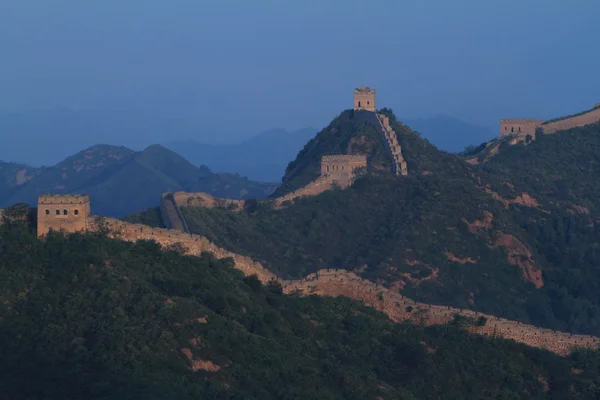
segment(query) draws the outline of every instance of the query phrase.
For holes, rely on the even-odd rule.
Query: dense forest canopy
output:
[[[409,399],[426,398],[455,399],[518,398],[527,399],[589,399],[597,397],[600,380],[600,353],[586,350],[564,358],[509,341],[471,335],[462,330],[460,324],[432,327],[393,323],[383,315],[348,299],[283,295],[278,284],[262,285],[255,277],[244,277],[226,260],[216,260],[207,254],[201,257],[183,256],[174,250],[163,250],[154,242],[128,243],[99,234],[51,235],[39,241],[24,224],[18,221],[0,226],[0,371],[0,388],[5,398],[54,399],[102,398],[107,399],[277,399],[286,398],[309,399]]]

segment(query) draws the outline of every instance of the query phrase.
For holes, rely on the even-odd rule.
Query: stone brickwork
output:
[[[511,136],[521,136],[525,137],[529,135],[534,139],[543,121],[538,120],[534,119],[503,119],[500,123],[500,137]]]
[[[375,112],[376,110],[376,93],[375,89],[371,89],[368,87],[362,87],[354,90],[354,110],[363,110]]]
[[[510,144],[515,144],[520,142],[529,135],[532,139],[536,139],[536,134],[550,134],[570,129],[600,122],[600,103],[596,103],[593,109],[583,113],[555,121],[551,122],[545,122],[541,120],[528,118],[518,119],[503,119],[500,123],[500,137],[514,136],[516,138],[511,140]]]
[[[321,157],[321,176],[338,173],[353,172],[356,168],[367,167],[367,160],[365,155],[330,155]]]
[[[384,138],[386,146],[392,157],[393,173],[396,175],[400,175],[404,176],[408,175],[407,164],[403,157],[400,144],[398,142],[396,133],[389,123],[389,118],[383,114],[376,114],[379,125],[381,128],[380,133]]]
[[[165,193],[161,196],[160,207],[160,212],[163,223],[168,229],[173,229],[181,231],[185,233],[189,233],[189,230],[182,214],[179,207],[175,201],[173,193]]]
[[[455,315],[477,319],[482,316],[488,319],[484,326],[473,326],[468,329],[473,333],[484,335],[501,337],[514,340],[533,347],[542,348],[566,356],[576,348],[597,348],[600,343],[600,339],[596,337],[587,335],[578,335],[555,331],[472,311],[417,302],[406,297],[395,291],[361,278],[355,274],[346,270],[338,270],[330,269],[311,274],[300,280],[288,281],[282,281],[285,293],[294,293],[299,291],[305,295],[345,296],[354,299],[383,312],[396,322],[410,321],[414,323],[430,325],[444,324],[453,320]]]
[[[600,108],[597,103],[595,108],[585,113],[568,118],[553,122],[545,123],[542,127],[544,134],[550,134],[565,130],[592,124],[596,123],[600,121]]]
[[[198,192],[193,193],[181,192],[182,191],[173,193],[173,200],[178,207],[186,207],[188,206],[210,208],[219,207],[224,207],[232,211],[238,212],[243,210],[246,203],[246,200],[238,200],[214,197],[208,193]]]
[[[88,195],[73,194],[68,195],[43,195],[38,197],[37,220],[37,232],[38,236],[42,236],[46,234],[51,230],[59,231],[62,230],[69,232],[85,231],[90,214],[90,201]]]
[[[87,229],[90,231],[97,231],[103,229],[107,229],[110,236],[131,242],[139,240],[153,240],[164,247],[173,246],[179,244],[185,254],[198,256],[205,252],[211,253],[217,258],[232,258],[235,264],[235,268],[239,269],[246,275],[256,274],[262,282],[266,282],[275,277],[275,275],[266,269],[259,263],[255,262],[248,257],[236,254],[221,248],[212,243],[205,237],[199,235],[187,234],[180,231],[170,229],[154,228],[145,225],[128,223],[113,218],[91,217],[88,221]]]
[[[343,189],[352,185],[356,176],[355,172],[357,168],[367,168],[367,159],[366,155],[330,155],[321,157],[321,175],[318,179],[295,191],[275,199],[275,206],[281,206],[285,201],[289,201],[299,197],[314,196],[331,189],[335,185]]]

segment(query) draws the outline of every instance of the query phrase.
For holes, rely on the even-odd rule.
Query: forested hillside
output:
[[[0,389],[4,398],[80,399],[85,398],[122,399],[278,399],[287,398],[310,399],[472,399],[503,398],[530,399],[593,399],[600,384],[600,355],[595,351],[582,351],[565,358],[508,341],[466,334],[458,325],[423,327],[393,323],[381,314],[347,299],[282,295],[278,284],[263,286],[256,278],[243,276],[227,261],[204,257],[185,257],[174,251],[162,251],[155,242],[127,243],[98,234],[49,235],[45,241],[38,240],[23,224],[0,225]]]
[[[565,331],[600,334],[600,250],[600,229],[596,195],[600,129],[598,125],[542,137],[528,145],[504,146],[491,162],[480,166],[467,164],[459,157],[438,150],[395,119],[389,110],[383,110],[389,115],[408,164],[409,176],[396,178],[380,169],[360,179],[350,189],[330,191],[316,197],[299,199],[290,207],[278,210],[260,202],[240,213],[221,208],[184,207],[183,212],[192,231],[206,236],[222,247],[250,256],[284,277],[299,277],[323,268],[345,268],[423,302],[458,306]],[[288,169],[288,182],[298,184],[309,179],[319,155],[335,151],[363,136],[365,127],[352,121],[352,111],[346,111],[331,126],[343,126],[332,139],[329,127],[309,143]],[[327,150],[322,149],[318,143],[327,143]]]

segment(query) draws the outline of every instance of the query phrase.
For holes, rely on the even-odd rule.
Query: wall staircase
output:
[[[376,116],[386,141],[387,141],[387,147],[391,153],[392,157],[393,173],[398,176],[399,175],[405,176],[408,174],[406,161],[404,159],[401,152],[401,147],[397,140],[397,136],[395,132],[389,124],[389,118],[383,114],[376,113]]]
[[[163,224],[169,229],[177,230],[189,234],[190,232],[187,226],[185,219],[182,214],[180,209],[175,200],[172,193],[167,193],[162,196],[160,206],[161,216],[163,220]]]

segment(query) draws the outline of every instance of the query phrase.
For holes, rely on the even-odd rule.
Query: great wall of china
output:
[[[167,229],[155,228],[140,224],[127,223],[116,219],[91,216],[89,197],[82,195],[53,195],[41,196],[38,200],[37,218],[38,234],[42,238],[50,229],[71,232],[104,230],[111,236],[127,241],[152,240],[164,247],[175,249],[189,255],[198,256],[205,252],[211,253],[218,258],[231,258],[236,268],[246,275],[257,275],[262,282],[275,280],[281,283],[285,293],[295,293],[349,297],[384,312],[395,322],[409,321],[426,325],[443,324],[452,321],[457,315],[474,318],[487,317],[487,323],[482,326],[475,325],[467,327],[472,333],[507,338],[535,347],[546,349],[561,355],[567,355],[576,347],[597,348],[600,343],[600,338],[587,335],[577,335],[555,331],[471,311],[416,302],[392,290],[367,280],[345,270],[323,270],[299,280],[281,280],[262,265],[248,257],[233,253],[217,246],[204,237],[190,233],[180,208],[184,206],[226,207],[234,211],[242,211],[246,201],[215,198],[205,193],[192,193],[179,192],[163,194],[160,205],[161,216]],[[356,170],[367,166],[366,155],[334,155],[321,158],[321,176],[303,188],[282,197],[271,200],[276,207],[282,207],[286,201],[299,197],[316,195],[337,185],[342,188],[350,186],[354,180]],[[375,112],[375,90],[363,87],[354,91],[354,110],[357,117],[376,128],[392,159],[392,170],[395,175],[408,175],[408,169],[396,136],[386,115]],[[534,120],[503,120],[501,127],[501,136],[521,137],[541,132],[549,133],[597,122],[600,118],[600,102],[593,110],[572,117],[546,123]]]
[[[593,108],[578,114],[554,120],[543,121],[530,118],[512,119],[503,119],[500,123],[500,137],[513,136],[524,140],[528,135],[533,141],[538,134],[552,134],[561,131],[596,123],[600,121],[600,103],[596,103]]]
[[[356,171],[367,166],[367,159],[365,155],[330,155],[321,157],[321,173],[319,177],[305,186],[285,195],[271,200],[275,209],[283,207],[285,202],[293,200],[300,197],[315,196],[336,186],[343,189],[351,186],[356,177]],[[401,147],[398,141],[396,133],[390,125],[388,116],[376,112],[376,91],[367,87],[363,87],[354,90],[354,112],[357,119],[371,125],[376,128],[384,145],[389,153],[392,161],[392,174],[404,176],[408,175],[407,164],[402,154]],[[217,207],[226,207],[233,211],[242,211],[246,201],[215,198],[205,193],[195,193],[177,192],[163,194],[161,201],[161,214],[166,227],[189,233],[185,220],[179,208],[186,206]]]
[[[408,321],[427,325],[442,324],[452,321],[457,315],[476,318],[483,317],[487,318],[487,323],[483,326],[472,325],[466,328],[472,333],[507,338],[535,347],[546,349],[561,355],[567,355],[576,347],[597,348],[600,338],[588,335],[576,335],[539,328],[534,326],[471,311],[416,302],[392,290],[362,278],[351,272],[344,270],[322,270],[299,280],[282,280],[259,263],[246,256],[239,255],[221,248],[202,236],[186,233],[180,230],[172,229],[153,228],[145,225],[128,223],[117,219],[92,216],[89,212],[89,198],[84,195],[53,195],[40,196],[37,211],[38,220],[42,219],[42,224],[38,224],[38,235],[42,237],[51,229],[62,230],[69,232],[86,231],[90,232],[105,231],[110,236],[126,241],[151,240],[166,248],[170,248],[188,255],[197,256],[207,251],[218,258],[232,258],[235,268],[241,271],[246,276],[255,274],[264,283],[275,280],[281,283],[285,293],[299,293],[306,295],[344,296],[354,299],[383,312],[396,322]],[[166,208],[166,214],[177,215],[177,209]],[[166,199],[175,205],[177,195]]]

